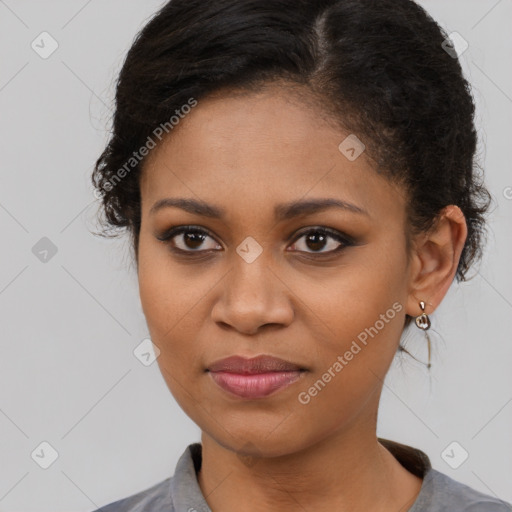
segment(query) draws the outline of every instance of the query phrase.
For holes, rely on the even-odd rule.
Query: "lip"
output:
[[[263,398],[282,390],[298,380],[299,380],[304,372],[300,371],[271,372],[267,373],[251,374],[239,374],[235,373],[218,371],[219,372],[208,372],[215,383],[221,388],[231,394],[244,399],[254,399]]]
[[[306,369],[294,363],[275,357],[268,355],[262,355],[252,358],[247,358],[235,355],[230,357],[219,360],[208,366],[207,371],[214,372],[223,372],[240,374],[245,375],[264,374],[262,373],[278,372],[301,371]]]
[[[206,370],[214,382],[222,389],[232,395],[246,399],[252,399],[263,398],[282,390],[301,378],[306,370],[298,365],[282,359],[267,355],[262,355],[250,359],[239,356],[233,356],[214,362]]]

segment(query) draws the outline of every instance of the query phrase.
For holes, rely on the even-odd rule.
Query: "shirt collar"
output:
[[[422,451],[416,448],[393,441],[381,438],[378,438],[379,443],[389,450],[402,466],[406,468],[410,472],[423,479],[432,468],[431,462],[428,456]]]
[[[194,511],[201,512],[211,512],[203,495],[197,479],[197,472],[200,468],[201,464],[201,453],[202,447],[200,443],[194,443],[189,445],[179,459],[177,463],[174,475],[171,479],[171,492],[174,508],[176,512],[190,512]]]

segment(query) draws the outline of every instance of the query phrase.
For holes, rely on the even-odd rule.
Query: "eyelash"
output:
[[[341,244],[338,248],[324,252],[317,252],[297,251],[316,258],[323,257],[339,253],[345,248],[356,244],[352,238],[345,234],[329,228],[321,227],[313,227],[302,231],[293,239],[292,244],[294,244],[303,237],[309,234],[320,234],[332,238]],[[170,250],[178,254],[188,257],[193,257],[198,254],[203,253],[209,253],[218,251],[218,249],[202,250],[185,250],[172,246],[171,241],[177,236],[181,234],[188,233],[206,235],[216,240],[207,230],[194,226],[190,225],[188,226],[180,226],[171,228],[161,235],[157,237],[158,240],[170,246]]]

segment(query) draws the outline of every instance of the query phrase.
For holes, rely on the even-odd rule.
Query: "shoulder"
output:
[[[201,443],[194,443],[187,446],[187,447],[180,457],[175,468],[174,475],[169,477],[142,491],[99,508],[92,512],[174,512],[178,510],[194,510],[201,511],[209,509],[200,489],[197,479],[197,475],[201,462]]]
[[[389,450],[394,456],[407,470],[424,479],[419,494],[408,512],[512,512],[512,505],[492,496],[478,491],[453,479],[447,475],[434,469],[427,454],[417,448],[379,437],[379,442]]]
[[[174,512],[175,510],[171,493],[171,483],[172,477],[170,477],[142,491],[104,506],[92,512],[139,512],[151,510],[153,512]]]
[[[478,491],[453,479],[447,475],[432,468],[426,475],[422,489],[417,501],[409,512],[421,512],[425,511],[434,512],[441,512],[447,510],[451,512],[512,512],[512,505],[492,496]]]

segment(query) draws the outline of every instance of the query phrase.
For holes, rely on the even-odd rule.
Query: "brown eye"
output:
[[[182,235],[183,237],[182,239],[185,246],[190,249],[198,249],[203,244],[205,239],[207,235],[191,232],[187,232]]]
[[[336,252],[345,246],[352,245],[350,241],[339,233],[323,228],[319,228],[315,229],[312,229],[304,233],[298,238],[297,238],[292,247],[293,249],[312,254],[316,253],[321,254]]]
[[[199,252],[222,249],[222,247],[204,230],[192,227],[183,226],[181,227],[172,229],[161,237],[158,237],[158,240],[171,244],[176,249],[183,252]]]

